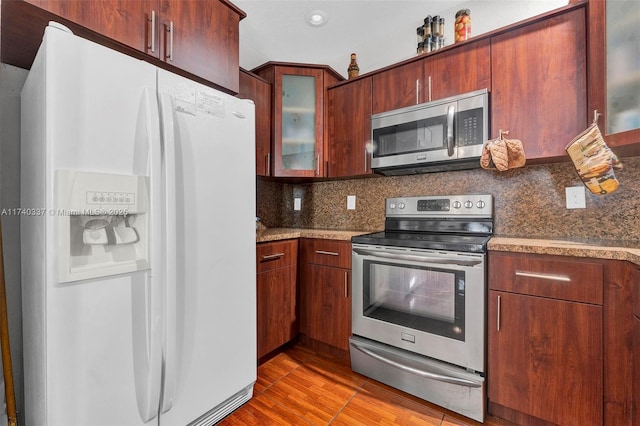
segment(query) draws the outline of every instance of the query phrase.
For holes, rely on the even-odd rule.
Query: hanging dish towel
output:
[[[615,191],[619,186],[619,182],[615,176],[614,169],[622,169],[622,164],[617,157],[606,144],[597,124],[598,113],[596,111],[593,123],[584,131],[573,139],[565,148],[573,162],[576,170],[579,176],[587,188],[593,193],[599,195],[607,194]]]
[[[504,171],[510,169],[524,166],[526,159],[522,142],[516,139],[504,139],[504,135],[508,135],[508,131],[499,130],[499,135],[497,139],[487,141],[484,146],[480,161],[481,167],[485,169],[496,169],[500,171]]]

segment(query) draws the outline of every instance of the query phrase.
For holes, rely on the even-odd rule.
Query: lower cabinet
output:
[[[301,305],[300,309],[301,317],[300,332],[309,339],[325,344],[343,351],[348,351],[349,339],[351,332],[351,242],[343,241],[316,239],[301,239]]]
[[[632,410],[633,414],[633,418],[632,425],[640,425],[640,313],[634,316],[633,321],[633,336],[634,341],[633,352],[634,361],[633,374],[633,406]]]
[[[287,240],[275,242],[257,244],[257,357],[260,358],[295,338],[298,332],[298,328],[296,306],[297,262],[298,240]]]
[[[490,252],[489,256],[488,397],[491,404],[517,412],[523,417],[508,419],[521,424],[535,423],[530,418],[535,418],[559,425],[574,425],[601,424],[603,417],[603,265],[582,260],[553,257]]]
[[[633,319],[632,317],[633,329],[633,402],[632,411],[633,425],[640,425],[640,268],[636,267],[632,270],[633,296]]]

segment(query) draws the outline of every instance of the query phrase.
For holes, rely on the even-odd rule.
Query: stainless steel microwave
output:
[[[478,167],[483,145],[488,137],[488,91],[484,89],[478,91],[382,113],[372,115],[371,121],[372,137],[371,167],[375,172],[387,175],[396,175],[420,173],[435,171],[467,169]]]

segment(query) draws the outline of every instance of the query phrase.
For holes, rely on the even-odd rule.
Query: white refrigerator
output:
[[[56,23],[50,23],[22,91],[21,184],[21,211],[23,322],[26,424],[32,425],[212,425],[251,398],[256,373],[254,105],[78,37]]]

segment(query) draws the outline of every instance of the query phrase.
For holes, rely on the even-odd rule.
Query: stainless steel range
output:
[[[352,237],[352,289],[352,335],[350,339],[351,366],[355,371],[479,421],[484,421],[486,401],[485,390],[486,245],[493,231],[493,200],[491,195],[458,195],[391,198],[386,200],[385,231]]]

